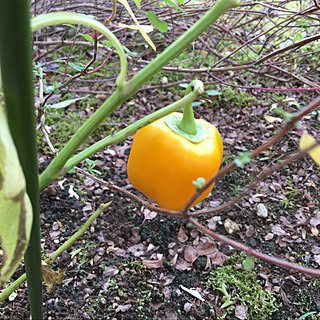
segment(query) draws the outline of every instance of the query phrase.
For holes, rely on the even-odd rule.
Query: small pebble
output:
[[[257,206],[256,211],[257,209],[257,215],[258,217],[267,218],[268,216],[268,210],[265,206],[264,204],[260,203]]]

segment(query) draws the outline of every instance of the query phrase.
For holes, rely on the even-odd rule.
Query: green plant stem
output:
[[[111,201],[105,204],[101,204],[100,206],[88,219],[80,228],[75,234],[74,234],[66,241],[53,253],[51,255],[49,258],[45,259],[46,264],[52,264],[57,258],[60,254],[66,250],[78,239],[82,236],[93,222],[112,202]]]
[[[0,302],[4,301],[5,300],[27,279],[27,276],[25,272],[23,275],[22,275],[12,283],[0,293]]]
[[[195,122],[193,110],[191,102],[184,107],[183,112],[183,116],[179,124],[178,125],[179,128],[185,132],[191,135],[195,135],[197,131],[196,123]],[[189,94],[191,90],[192,86],[193,86],[200,80],[195,80],[190,83],[186,89],[185,95]]]
[[[108,203],[100,205],[100,206],[88,219],[75,234],[59,247],[50,257],[51,258],[44,259],[46,263],[51,265],[57,258],[60,254],[66,250],[76,241],[82,236],[92,223],[102,212],[105,209],[112,203],[108,201]],[[4,290],[0,294],[0,302],[3,301],[9,297],[13,291],[17,289],[27,278],[26,273],[25,273],[17,279]]]
[[[184,107],[186,105],[192,105],[192,102],[198,98],[204,92],[203,83],[197,79],[197,82],[194,86],[194,90],[190,92],[189,90],[188,94],[181,99],[135,122],[124,129],[121,130],[113,135],[108,136],[92,145],[73,157],[68,161],[64,167],[63,171],[67,172],[79,163],[90,156],[98,151],[107,147],[114,144],[118,143],[122,141],[129,136],[134,133],[139,129],[150,123]]]
[[[25,268],[28,280],[28,290],[30,305],[32,319],[42,319],[42,287],[41,264],[40,229],[39,191],[38,178],[38,164],[35,131],[35,114],[33,93],[32,52],[32,37],[29,13],[29,2],[24,0],[0,1],[0,18],[2,26],[0,29],[0,58],[2,78],[2,82],[4,91],[5,103],[9,127],[18,153],[19,158],[26,180],[26,189],[32,204],[33,214],[33,220],[29,245],[25,254]]]
[[[213,23],[222,15],[229,9],[237,7],[239,4],[239,0],[218,0],[212,8],[202,17],[187,31],[173,43],[165,50],[160,54],[149,64],[144,68],[129,81],[126,86],[129,91],[135,91],[139,88],[148,80],[158,71],[181,52],[190,44],[195,40]]]
[[[65,164],[77,150],[80,146],[91,134],[105,119],[113,110],[125,100],[125,96],[121,89],[117,89],[103,104],[77,131],[57,156],[40,176],[39,179],[40,190],[42,189],[60,176],[63,176],[66,172],[62,170]]]
[[[57,156],[40,176],[39,179],[40,189],[42,189],[60,176],[67,172],[63,169],[66,163],[76,151],[79,147],[99,125],[114,109],[123,102],[128,99],[138,91],[138,89],[173,58],[177,55],[201,34],[227,10],[238,5],[238,0],[219,0],[208,12],[183,35],[167,48],[163,53],[159,55],[147,66],[126,83],[123,88],[118,88],[86,122],[75,134]]]
[[[108,39],[109,39],[116,49],[119,55],[120,59],[121,68],[120,73],[117,79],[117,85],[120,89],[124,86],[126,78],[127,72],[127,60],[122,46],[118,39],[114,36],[112,32],[108,29],[101,23],[95,20],[84,15],[71,12],[56,12],[54,13],[50,13],[37,16],[32,19],[31,23],[32,31],[49,26],[60,24],[67,24],[65,23],[74,24],[78,24],[87,26],[92,28],[98,31],[104,35]]]

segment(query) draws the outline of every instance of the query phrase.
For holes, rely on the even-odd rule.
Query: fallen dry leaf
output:
[[[137,244],[132,246],[128,248],[128,251],[134,255],[135,257],[139,257],[143,255],[145,252],[146,246],[141,243],[139,244]]]
[[[312,226],[311,228],[311,232],[313,236],[318,236],[319,235],[319,231],[316,226]]]
[[[279,224],[272,226],[272,232],[277,235],[280,236],[282,236],[287,235],[286,231],[285,231],[281,228]]]
[[[128,304],[124,305],[120,305],[116,308],[115,312],[117,313],[121,312],[125,312],[131,309],[132,305],[133,304]]]
[[[107,277],[111,277],[119,273],[119,269],[116,266],[112,265],[110,267],[109,265],[106,269],[106,270],[103,271],[103,276]]]
[[[235,222],[233,221],[229,218],[227,218],[224,223],[225,230],[226,230],[228,234],[232,234],[240,230],[239,225]]]
[[[216,230],[216,226],[219,220],[220,222],[221,220],[221,216],[215,216],[211,218],[212,219],[207,220],[207,225],[210,230],[214,231]]]
[[[184,311],[187,313],[190,311],[193,305],[193,304],[188,302],[184,304]]]
[[[313,257],[315,262],[320,265],[320,254],[318,255],[314,255]]]
[[[236,306],[235,311],[235,317],[238,319],[243,320],[247,319],[247,316],[246,316],[248,309],[248,307],[246,306],[238,305],[240,306]]]
[[[267,241],[273,239],[274,235],[274,234],[269,232],[265,237],[266,242]]]
[[[183,243],[187,241],[188,239],[188,237],[186,233],[186,229],[185,228],[181,226],[178,233],[178,237],[177,235],[179,241]]]
[[[178,315],[177,312],[167,311],[165,314],[164,318],[162,319],[165,320],[176,320],[178,319]]]
[[[313,246],[311,250],[313,254],[320,254],[320,247],[316,246]]]
[[[202,302],[205,301],[197,290],[187,288],[182,285],[180,285],[180,288],[188,293],[194,297],[202,301]]]
[[[54,291],[57,284],[61,284],[65,277],[65,273],[61,270],[55,271],[54,272],[51,266],[42,261],[42,267],[41,265],[43,278],[47,286],[47,292],[50,293]]]
[[[183,259],[177,259],[176,263],[175,264],[175,269],[182,271],[189,270],[192,268],[192,264],[188,262]]]
[[[319,225],[320,223],[320,212],[318,212],[316,216],[310,219],[310,224],[311,226],[315,226],[315,227]]]
[[[221,252],[217,251],[213,257],[211,257],[211,261],[212,265],[223,266],[224,262],[227,258],[227,256]]]
[[[215,244],[211,242],[208,241],[198,245],[196,248],[197,251],[199,256],[208,256],[212,255],[217,252],[217,248]]]
[[[144,215],[144,219],[143,224],[145,220],[153,220],[158,214],[157,212],[149,210],[150,209],[144,209],[143,213]]]
[[[191,245],[187,245],[184,250],[184,258],[187,262],[192,263],[197,259],[199,255],[198,254],[197,250],[192,246]]]
[[[143,260],[142,262],[144,266],[150,269],[154,269],[161,268],[163,265],[163,261],[162,256],[160,259],[154,260]]]

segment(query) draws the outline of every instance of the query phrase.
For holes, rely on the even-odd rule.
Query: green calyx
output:
[[[172,114],[166,117],[165,121],[168,127],[177,134],[181,136],[194,143],[199,143],[209,137],[207,130],[204,124],[200,123],[194,119],[194,116],[192,106],[192,102],[184,107],[183,111],[183,115],[181,114]],[[186,89],[185,95],[189,94],[193,87],[202,86],[201,81],[197,80],[193,80]]]
[[[195,134],[191,134],[183,130],[179,127],[180,122],[181,123],[183,116],[184,115],[180,114],[175,113],[177,114],[172,114],[166,117],[165,121],[168,127],[177,134],[185,138],[191,142],[195,143],[199,143],[206,139],[207,138],[209,138],[209,135],[205,126],[205,125],[194,120],[196,130]]]

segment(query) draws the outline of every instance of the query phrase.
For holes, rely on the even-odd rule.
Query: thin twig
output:
[[[264,144],[260,146],[251,152],[252,159],[258,155],[269,148],[273,145],[280,141],[282,137],[286,135],[295,125],[295,123],[302,119],[306,115],[313,111],[315,109],[320,106],[320,96],[319,96],[307,106],[299,111],[284,127],[280,132]],[[231,170],[237,166],[234,161],[222,169],[205,183],[193,196],[186,204],[182,211],[184,216],[186,216],[188,209],[195,200],[207,189],[219,178],[221,177]]]
[[[262,252],[255,250],[225,236],[221,235],[206,228],[193,218],[189,216],[188,222],[192,223],[197,229],[211,238],[215,239],[224,243],[231,246],[237,250],[244,252],[248,255],[262,260],[268,263],[272,264],[277,265],[283,268],[289,269],[315,277],[320,277],[320,270],[318,269],[307,268],[297,264],[292,263],[286,260],[262,253]]]

